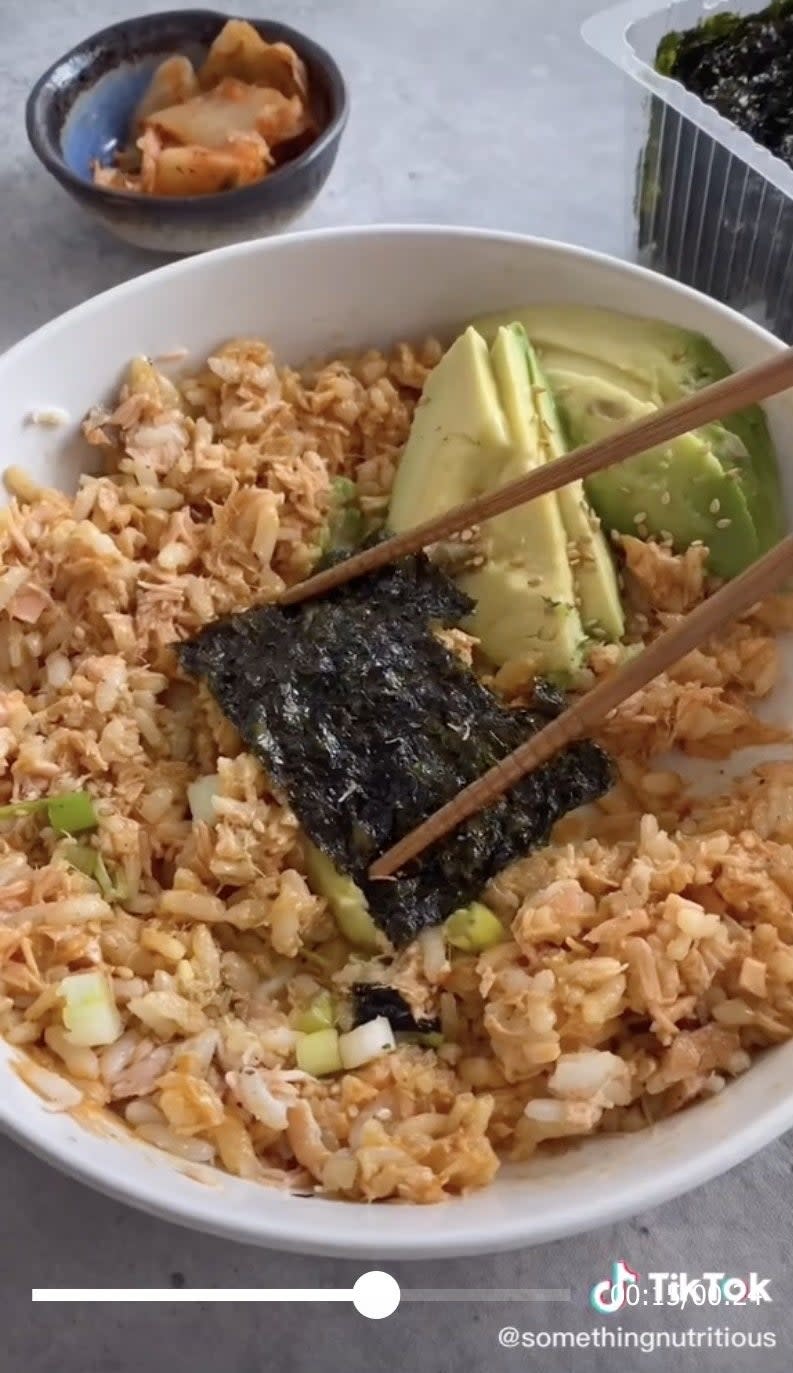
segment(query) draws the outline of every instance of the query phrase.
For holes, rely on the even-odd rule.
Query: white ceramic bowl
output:
[[[155,271],[99,296],[39,330],[0,360],[0,451],[5,462],[22,464],[35,477],[68,489],[91,454],[79,441],[78,420],[90,405],[111,395],[129,356],[187,346],[197,359],[229,335],[263,335],[293,362],[322,351],[452,330],[480,312],[541,300],[575,302],[655,316],[705,332],[736,366],[758,361],[782,347],[777,340],[730,310],[645,270],[578,249],[498,233],[430,227],[327,230],[236,246]],[[243,1241],[304,1252],[386,1258],[419,1258],[493,1251],[546,1241],[636,1213],[697,1185],[742,1161],[793,1124],[793,1042],[770,1052],[720,1095],[641,1133],[622,1138],[595,1138],[563,1154],[502,1171],[490,1189],[438,1207],[374,1206],[289,1197],[206,1169],[182,1170],[172,1159],[113,1130],[53,1112],[17,1075],[14,1052],[0,1044],[0,1123],[20,1142],[68,1173],[130,1204],[187,1225]],[[768,405],[780,454],[793,451],[793,412],[784,401]],[[46,406],[63,406],[75,422],[65,430],[42,429],[24,422],[30,411]]]

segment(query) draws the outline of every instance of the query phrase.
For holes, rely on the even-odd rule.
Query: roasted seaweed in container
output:
[[[210,625],[178,650],[185,670],[205,680],[219,704],[288,799],[308,837],[363,890],[374,920],[395,944],[401,946],[475,897],[499,870],[545,841],[557,818],[604,793],[610,784],[610,764],[595,744],[581,741],[523,780],[510,793],[436,845],[394,880],[370,881],[366,872],[376,857],[536,731],[560,706],[560,699],[547,691],[534,710],[509,710],[437,639],[432,626],[454,626],[472,606],[444,573],[422,556],[408,559],[315,600],[288,607],[262,606]]]
[[[645,263],[741,309],[750,309],[782,337],[793,338],[789,285],[793,213],[789,197],[661,98],[651,98],[649,134],[640,160],[636,204],[639,255]],[[724,11],[709,17],[693,29],[665,34],[656,52],[655,69],[679,83],[781,159],[793,167],[793,0],[781,0],[748,17]]]
[[[793,165],[793,105],[790,98],[793,87],[793,0],[776,0],[762,11],[748,17],[725,12],[714,15],[689,31],[668,33],[659,45],[656,61],[658,71],[675,79],[780,158]]]

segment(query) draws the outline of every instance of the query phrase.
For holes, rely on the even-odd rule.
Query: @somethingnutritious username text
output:
[[[657,1329],[637,1331],[616,1327],[598,1326],[589,1331],[577,1331],[553,1329],[520,1330],[511,1324],[501,1328],[498,1333],[498,1342],[501,1347],[535,1351],[558,1349],[630,1349],[649,1354],[668,1349],[719,1349],[750,1352],[758,1350],[776,1348],[778,1336],[774,1330],[744,1332],[721,1326],[711,1326],[698,1330],[691,1328],[670,1331]]]

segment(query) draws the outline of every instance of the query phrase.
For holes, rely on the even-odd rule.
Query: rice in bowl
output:
[[[781,598],[759,609],[624,705],[602,734],[620,766],[620,784],[592,812],[563,820],[552,844],[502,873],[486,895],[505,927],[505,941],[478,957],[450,950],[435,929],[398,954],[365,955],[349,946],[306,877],[296,819],[209,696],[180,672],[171,646],[216,616],[270,598],[311,569],[322,541],[335,477],[354,480],[365,518],[380,521],[421,386],[441,352],[434,342],[292,370],[278,367],[265,344],[243,339],[220,349],[200,374],[176,387],[144,360],[134,362],[114,409],[91,412],[84,433],[101,457],[105,475],[83,478],[75,499],[34,487],[17,471],[0,532],[0,747],[6,760],[2,802],[88,790],[100,820],[90,840],[112,881],[103,889],[69,860],[74,843],[32,814],[3,821],[0,848],[0,1029],[7,1040],[71,1078],[85,1099],[115,1111],[139,1137],[189,1161],[216,1164],[242,1177],[355,1199],[429,1202],[487,1184],[501,1162],[594,1131],[634,1130],[726,1085],[760,1048],[793,1035],[793,814],[790,763],[770,764],[710,801],[695,798],[661,757],[672,750],[713,761],[784,737],[753,714],[753,701],[772,692],[777,674],[776,634],[791,624],[791,609]],[[439,1014],[444,1038],[437,1049],[410,1043],[358,1070],[319,1080],[295,1067],[295,1016],[325,988],[342,997],[354,982],[388,980],[418,1013]],[[649,638],[708,594],[702,549],[676,556],[663,547],[626,538],[621,545],[635,642]],[[90,968],[105,973],[120,1020],[118,1038],[103,1049],[74,1045],[63,1023],[62,979]],[[530,686],[522,664],[506,664],[491,684],[517,704]],[[590,656],[592,678],[612,668],[617,651],[603,647]],[[468,656],[472,645],[454,631],[449,643]]]

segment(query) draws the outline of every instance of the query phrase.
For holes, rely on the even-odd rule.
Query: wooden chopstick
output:
[[[375,861],[369,871],[371,878],[387,878],[467,819],[493,803],[527,773],[549,760],[556,752],[591,732],[613,709],[776,588],[793,569],[793,533],[685,617],[679,624],[667,631],[612,676],[602,681],[572,706],[464,790]]]
[[[289,588],[281,597],[279,604],[290,605],[327,592],[351,580],[520,505],[671,440],[695,428],[714,421],[793,386],[793,347],[755,366],[730,375],[598,441],[578,449],[563,458],[547,463],[521,478],[365,550]]]

